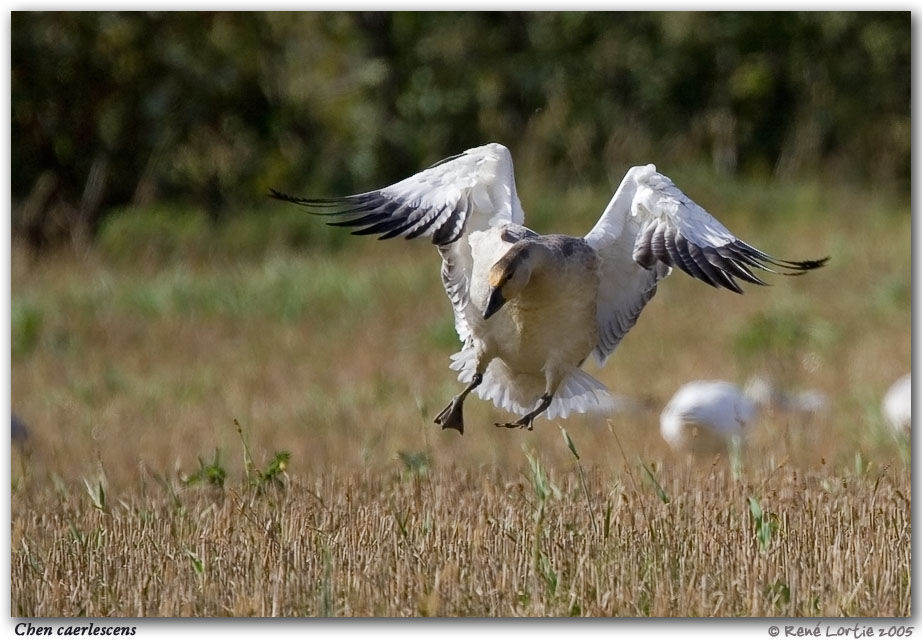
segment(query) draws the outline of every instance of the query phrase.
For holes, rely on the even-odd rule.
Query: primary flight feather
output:
[[[456,329],[464,347],[451,358],[461,382],[468,384],[435,418],[436,424],[463,432],[462,404],[470,391],[521,417],[496,426],[529,428],[539,415],[566,418],[570,413],[607,412],[614,402],[606,387],[579,367],[591,353],[603,365],[656,291],[657,283],[676,267],[713,286],[742,292],[736,279],[764,285],[753,269],[794,275],[822,266],[826,260],[781,261],[739,240],[706,211],[691,200],[651,164],[630,168],[596,225],[584,237],[540,235],[523,226],[524,214],[517,194],[509,149],[494,142],[449,158],[391,186],[351,196],[318,199],[294,197],[270,190],[271,197],[305,206],[311,213],[329,216],[331,225],[359,228],[353,234],[373,234],[382,239],[429,237],[442,257],[441,278],[453,308]]]

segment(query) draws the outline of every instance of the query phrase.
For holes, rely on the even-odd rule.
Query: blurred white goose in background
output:
[[[752,376],[742,388],[731,382],[716,380],[699,380],[683,385],[666,405],[660,417],[660,432],[665,441],[675,450],[690,450],[696,452],[713,452],[724,449],[730,441],[736,439],[741,444],[761,413],[770,409],[784,412],[814,414],[824,409],[827,404],[826,396],[819,391],[811,390],[794,393],[786,392],[770,379],[763,376]]]
[[[885,395],[882,402],[882,413],[888,424],[894,432],[911,432],[911,371],[893,383]]]
[[[829,402],[826,394],[817,390],[811,389],[800,391],[789,391],[785,390],[770,378],[760,375],[755,375],[748,380],[744,389],[745,394],[758,405],[765,409],[772,409],[792,413],[815,414],[826,409]]]
[[[826,394],[816,390],[810,389],[794,393],[788,394],[782,402],[782,407],[787,410],[797,412],[812,414],[819,413],[827,409],[829,405],[829,401]]]
[[[531,428],[537,416],[566,418],[570,413],[610,412],[614,401],[605,386],[580,368],[590,354],[603,365],[656,291],[657,284],[675,266],[710,285],[742,292],[735,278],[764,285],[752,268],[795,275],[821,266],[826,261],[781,261],[739,240],[707,212],[691,200],[651,164],[630,168],[596,225],[583,237],[538,234],[523,226],[524,214],[517,194],[510,152],[504,146],[492,143],[461,153],[388,187],[346,197],[319,199],[293,197],[271,190],[272,197],[306,206],[311,213],[335,217],[331,225],[359,227],[353,234],[378,234],[380,239],[430,237],[442,257],[441,278],[454,310],[455,326],[464,348],[452,357],[452,367],[467,386],[435,418],[436,424],[463,432],[462,404],[470,392],[522,417],[496,426]]]
[[[665,407],[660,417],[660,432],[665,441],[675,450],[689,450],[695,452],[714,452],[724,449],[732,439],[742,440],[757,415],[756,402],[738,386],[730,382],[718,380],[700,380],[690,382],[680,387]]]

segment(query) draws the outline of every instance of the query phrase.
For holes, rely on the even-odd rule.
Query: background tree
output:
[[[340,193],[396,180],[443,156],[491,140],[503,141],[515,151],[518,165],[554,180],[613,181],[630,164],[653,161],[663,166],[709,163],[717,173],[791,177],[801,175],[863,183],[908,194],[910,182],[910,14],[861,12],[655,13],[127,13],[12,13],[11,98],[13,229],[37,248],[62,239],[90,240],[112,208],[171,201],[202,209],[217,221],[261,202],[269,184],[296,187],[315,193]]]

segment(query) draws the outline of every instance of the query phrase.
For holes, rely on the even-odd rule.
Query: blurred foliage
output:
[[[321,225],[295,208],[278,208],[263,213],[258,217],[233,217],[218,224],[210,222],[202,209],[191,209],[181,205],[170,206],[155,204],[140,211],[137,207],[118,207],[111,210],[100,224],[96,236],[96,246],[107,260],[122,264],[139,262],[161,266],[179,259],[202,262],[228,258],[243,259],[266,256],[278,250],[301,249],[313,246],[322,246],[332,250],[341,248],[351,238],[335,228]]]
[[[57,240],[91,241],[112,210],[166,203],[222,220],[262,202],[269,185],[316,195],[356,192],[399,179],[442,157],[493,139],[511,147],[520,169],[549,180],[616,183],[628,165],[653,161],[664,167],[706,162],[718,173],[784,177],[822,176],[910,193],[910,13],[833,12],[479,13],[253,13],[13,12],[11,23],[11,82],[13,230],[37,248]]]
[[[43,317],[41,309],[33,305],[25,304],[21,302],[14,302],[11,307],[11,345],[13,358],[29,355],[37,346],[40,339]]]
[[[757,312],[739,326],[733,339],[733,352],[746,371],[763,373],[776,380],[790,380],[799,370],[815,371],[828,357],[831,351],[841,347],[841,328],[814,312],[807,305],[787,305],[772,310]]]

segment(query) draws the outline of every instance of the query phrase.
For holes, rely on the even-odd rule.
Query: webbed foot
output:
[[[533,410],[514,422],[500,423],[495,424],[496,427],[514,428],[524,428],[530,431],[533,430],[533,423],[534,419],[548,408],[552,399],[552,395],[545,393],[539,400],[538,406]]]
[[[462,435],[464,431],[463,416],[463,398],[456,397],[434,418],[434,422],[441,425],[443,429],[457,429]]]
[[[457,429],[462,435],[464,431],[463,418],[463,403],[467,395],[481,383],[483,378],[481,373],[475,373],[470,384],[458,395],[434,418],[434,422],[441,425],[443,429]]]
[[[534,430],[533,429],[532,420],[525,421],[528,417],[527,415],[520,419],[515,422],[497,423],[493,424],[497,427],[512,428],[524,428],[530,431]]]

